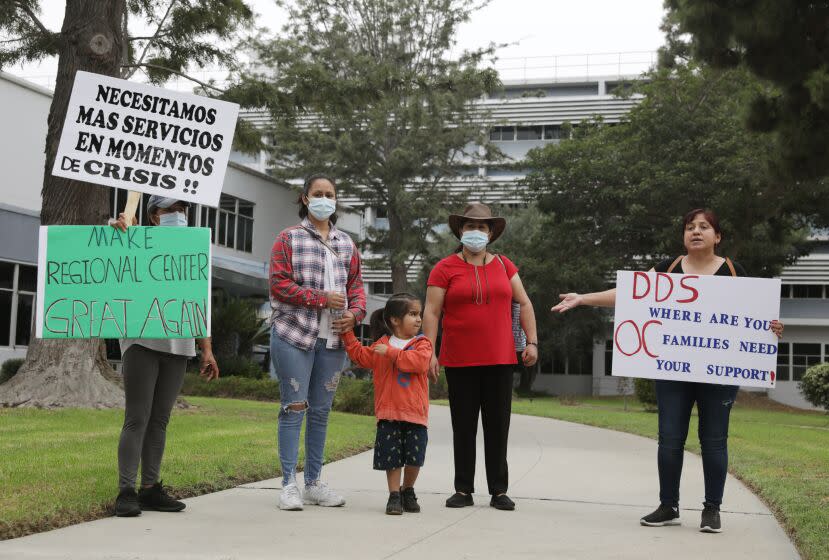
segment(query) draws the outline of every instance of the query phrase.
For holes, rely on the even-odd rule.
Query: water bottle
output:
[[[332,323],[339,320],[344,316],[345,308],[331,308],[330,311]],[[337,329],[332,326],[332,331],[336,334],[340,334]],[[346,294],[342,292],[338,292],[345,298]]]

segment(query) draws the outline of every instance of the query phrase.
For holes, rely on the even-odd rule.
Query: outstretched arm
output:
[[[361,345],[355,336],[352,330],[344,332],[341,336],[346,347],[346,351],[351,360],[363,368],[370,369],[374,367],[375,354],[372,349]]]

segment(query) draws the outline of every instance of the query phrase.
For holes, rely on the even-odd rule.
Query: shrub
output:
[[[264,379],[268,378],[268,373],[262,369],[261,365],[249,358],[238,355],[232,355],[228,356],[220,356],[216,357],[220,372],[221,377],[241,377],[253,379]]]
[[[280,402],[279,386],[277,382],[269,379],[253,379],[242,377],[221,377],[208,382],[195,373],[186,373],[182,393],[183,395],[194,396],[232,398],[265,401]]]
[[[16,359],[10,359],[5,361],[0,369],[0,384],[4,383],[9,380],[16,375],[18,371],[24,362],[24,359],[18,358]]]
[[[333,403],[333,409],[337,411],[365,415],[374,415],[374,387],[372,381],[341,377]]]
[[[430,400],[442,399],[443,400],[448,399],[448,387],[445,374],[446,373],[442,372],[438,379],[437,383],[429,383],[429,396]]]
[[[655,381],[651,379],[639,378],[634,378],[634,391],[637,398],[644,406],[647,411],[655,411],[657,407],[657,401],[655,387]]]
[[[800,382],[800,391],[808,401],[814,405],[825,409],[829,413],[829,363],[824,363],[810,367],[803,376]]]
[[[267,344],[269,339],[269,332],[267,322],[257,317],[256,307],[251,300],[234,297],[230,297],[216,302],[212,309],[212,318],[211,333],[214,355],[219,356],[230,356],[237,355],[249,357],[255,344]]]

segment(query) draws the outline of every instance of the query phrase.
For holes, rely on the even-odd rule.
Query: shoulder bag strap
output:
[[[308,228],[304,226],[300,226],[308,232],[311,236],[317,240],[333,253],[337,257],[339,258],[339,254],[335,248],[331,246],[331,244],[324,240],[318,235],[314,232]]]
[[[665,272],[670,273],[676,268],[676,266],[679,264],[683,257],[679,255],[672,263]]]
[[[732,277],[736,277],[737,275],[736,270],[730,258],[726,257],[725,256],[725,261],[730,271]]]

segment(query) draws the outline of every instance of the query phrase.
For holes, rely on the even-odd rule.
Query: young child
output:
[[[401,515],[404,511],[414,513],[421,511],[413,488],[420,469],[424,462],[427,442],[428,400],[428,370],[433,350],[429,340],[420,334],[422,306],[417,297],[406,292],[392,295],[384,309],[375,311],[370,319],[373,343],[370,347],[362,346],[351,330],[342,334],[349,357],[361,367],[372,370],[375,388],[375,411],[377,426],[373,469],[386,471],[389,493],[385,514]]]

